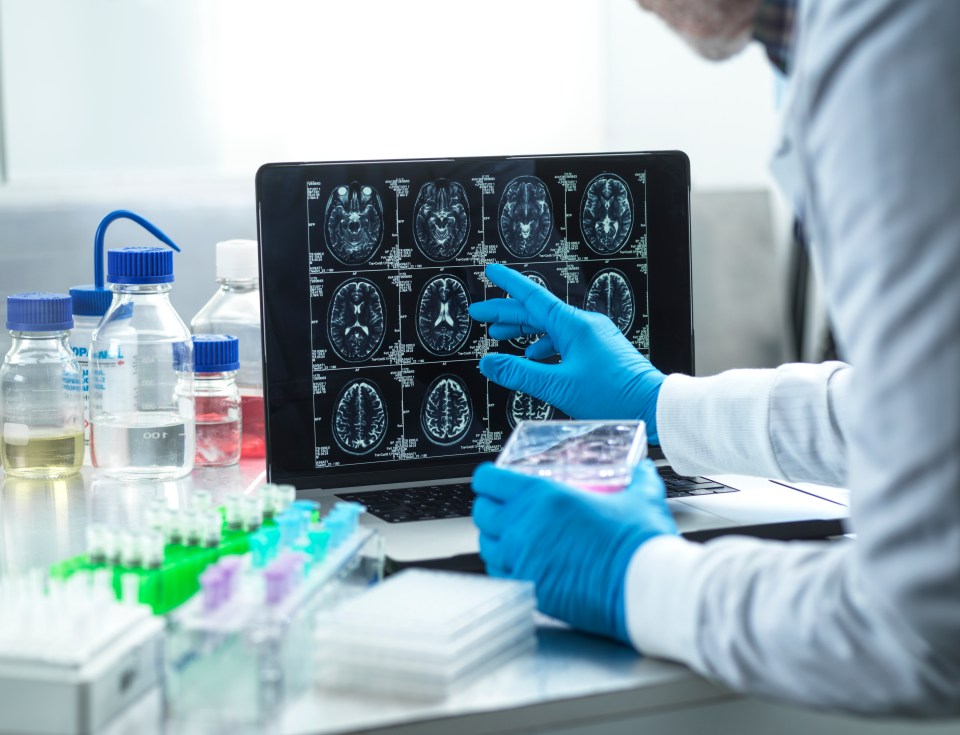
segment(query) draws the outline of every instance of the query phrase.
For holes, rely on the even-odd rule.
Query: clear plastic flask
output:
[[[67,341],[73,323],[70,296],[59,294],[28,293],[7,297],[7,326],[14,341],[0,368],[0,412],[2,416],[2,461],[7,474],[14,477],[48,479],[65,477],[78,472],[83,460],[83,400],[79,365]]]
[[[107,278],[113,292],[112,304],[93,334],[90,358],[90,411],[92,463],[103,475],[118,479],[170,480],[187,475],[193,468],[195,449],[195,425],[193,391],[193,356],[191,335],[169,300],[173,276],[173,251],[160,248],[125,248],[108,252]]]
[[[236,380],[240,365],[238,351],[238,338],[227,335],[194,335],[194,376],[196,427],[196,466],[214,467],[231,466],[240,460],[242,431],[241,424],[241,399]]]
[[[253,240],[228,240],[216,244],[216,276],[220,287],[211,299],[196,315],[190,323],[194,334],[230,334],[239,338],[240,364],[237,379],[242,405],[242,458],[261,458],[265,456],[265,439],[262,366],[261,359],[261,320],[257,242]]]
[[[112,303],[112,292],[107,289],[98,289],[92,285],[71,287],[69,291],[72,301],[74,326],[69,339],[70,344],[79,364],[81,375],[81,386],[84,404],[84,443],[85,447],[83,464],[87,466],[91,465],[89,419],[89,355],[93,332]]]

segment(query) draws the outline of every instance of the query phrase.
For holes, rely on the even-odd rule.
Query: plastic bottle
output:
[[[241,453],[241,399],[236,380],[240,364],[237,338],[229,335],[194,335],[194,378],[196,421],[196,466],[221,467],[235,464],[239,461]]]
[[[81,383],[84,405],[84,443],[85,447],[83,464],[87,466],[91,465],[89,419],[89,354],[93,332],[112,303],[112,293],[109,289],[97,288],[92,285],[84,285],[70,288],[69,292],[72,299],[74,326],[69,342],[78,361],[81,374]]]
[[[67,341],[73,322],[70,297],[64,294],[26,293],[8,297],[6,326],[14,341],[0,368],[0,412],[2,416],[2,458],[6,473],[14,477],[48,479],[65,477],[78,472],[83,460],[83,400],[79,365]]]
[[[173,279],[173,251],[160,248],[127,248],[108,252],[107,281],[112,284],[113,298],[111,306],[94,332],[90,360],[90,404],[92,464],[106,476],[118,479],[173,479],[187,475],[193,468],[195,449],[195,427],[193,389],[193,356],[191,334],[168,299]]]
[[[216,275],[220,287],[211,299],[196,315],[190,323],[195,334],[230,334],[239,337],[240,367],[237,378],[242,404],[242,458],[261,458],[265,456],[265,441],[261,339],[260,303],[257,243],[252,240],[228,240],[216,244]]]

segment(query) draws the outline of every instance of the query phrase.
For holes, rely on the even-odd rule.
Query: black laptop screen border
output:
[[[659,152],[493,157],[314,163],[279,163],[262,165],[256,176],[256,188],[262,307],[267,468],[269,481],[294,484],[298,489],[333,489],[385,484],[427,482],[468,476],[478,463],[494,458],[494,453],[474,453],[468,457],[425,459],[414,462],[398,461],[381,470],[313,467],[313,382],[310,342],[310,276],[307,265],[307,182],[336,176],[346,181],[379,180],[400,175],[413,164],[433,178],[456,178],[466,172],[482,170],[553,176],[562,162],[569,170],[591,172],[641,165],[646,172],[650,359],[662,372],[694,373],[690,245],[690,173],[688,156],[678,151]],[[496,234],[497,213],[493,212],[487,226]],[[490,239],[501,248],[499,234]],[[555,207],[554,228],[561,215]]]

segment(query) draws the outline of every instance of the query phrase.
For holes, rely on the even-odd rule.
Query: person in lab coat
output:
[[[960,714],[960,40],[960,2],[953,0],[641,0],[708,58],[726,58],[758,35],[789,77],[781,138],[773,157],[773,171],[808,234],[812,261],[825,290],[839,346],[848,363],[789,364],[773,370],[734,370],[713,377],[665,376],[634,350],[608,318],[572,308],[505,266],[490,266],[489,277],[514,297],[473,304],[471,312],[496,338],[543,334],[527,351],[528,359],[560,354],[559,365],[494,353],[483,358],[480,371],[498,383],[543,398],[576,418],[638,418],[681,475],[727,472],[849,486],[854,542],[784,543],[731,537],[697,545],[678,536],[658,476],[647,462],[626,491],[615,495],[592,494],[486,465],[476,470],[474,517],[481,533],[481,554],[491,574],[535,581],[541,609],[579,628],[620,639],[645,654],[676,660],[736,690],[831,709],[869,713]]]

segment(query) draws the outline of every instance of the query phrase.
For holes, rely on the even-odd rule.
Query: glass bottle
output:
[[[210,300],[196,315],[190,323],[194,334],[232,334],[239,338],[240,366],[237,377],[242,405],[242,458],[261,458],[265,456],[265,439],[262,366],[261,359],[261,323],[257,241],[252,240],[228,240],[216,244],[216,273],[219,289]]]
[[[67,341],[73,323],[70,297],[65,294],[27,293],[7,297],[7,327],[14,341],[0,368],[0,413],[2,417],[2,440],[0,452],[6,473],[14,477],[42,479],[62,478],[78,472],[83,458],[83,400],[79,365]]]
[[[118,479],[170,480],[185,476],[192,471],[195,451],[195,425],[193,391],[193,356],[190,332],[169,301],[173,276],[173,251],[160,248],[126,248],[109,252],[107,281],[112,284],[113,300],[100,325],[94,330],[90,358],[90,410],[92,463],[103,475]]]
[[[237,337],[226,335],[194,335],[194,377],[196,424],[196,466],[219,467],[234,465],[239,461],[241,455],[242,419],[241,397],[237,384],[238,371],[240,367],[238,341]]]
[[[112,291],[102,288],[98,289],[92,285],[70,287],[69,291],[72,301],[74,327],[69,340],[70,344],[79,364],[81,375],[81,387],[84,405],[84,443],[85,447],[83,463],[86,467],[91,465],[89,419],[89,355],[93,332],[110,306],[112,299]]]

